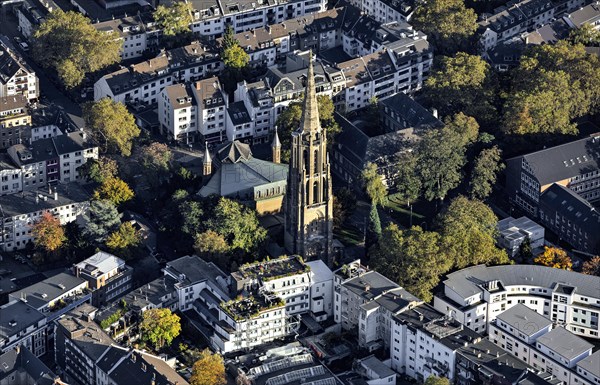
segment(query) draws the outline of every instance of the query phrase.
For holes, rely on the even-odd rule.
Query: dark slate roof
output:
[[[519,40],[507,42],[502,44],[499,44],[485,53],[486,59],[493,65],[501,65],[514,66],[518,65],[523,52],[525,48],[525,43],[519,39]]]
[[[9,338],[10,336],[15,335],[25,330],[32,325],[34,325],[45,318],[43,314],[22,301],[18,300],[14,302],[0,307],[0,340]]]
[[[227,110],[230,118],[232,122],[235,126],[243,124],[250,123],[252,120],[245,105],[243,101],[239,101],[230,104]]]
[[[506,162],[521,162],[522,157],[526,160],[532,169],[541,186],[566,179],[593,171],[600,170],[600,133],[595,136],[582,139],[510,159]]]
[[[68,339],[82,351],[88,357],[94,361],[99,360],[114,343],[111,337],[102,330],[99,325],[92,321],[87,320],[86,317],[82,317],[76,309],[61,318],[57,322],[60,326],[60,328],[64,328],[67,332],[65,336]],[[72,334],[72,338],[68,337]]]
[[[44,210],[48,210],[65,205],[86,202],[90,199],[90,194],[85,188],[78,184],[74,183],[70,184],[60,184],[53,187],[53,191],[58,192],[56,201],[53,194],[48,194],[48,190],[43,190],[25,191],[21,193],[10,195],[0,196],[0,206],[2,210],[2,214],[6,217],[32,213]],[[37,201],[35,197],[42,195]]]
[[[26,372],[29,378],[27,383],[30,383],[29,380],[37,385],[50,385],[55,384],[55,379],[58,378],[47,366],[28,349],[24,346],[20,346],[19,349],[12,349],[0,355],[0,382],[4,382],[5,379],[18,371],[22,371]],[[7,383],[14,383],[10,379]]]
[[[600,214],[596,208],[587,201],[568,188],[558,184],[554,183],[541,194],[540,198],[540,206],[546,206],[552,210],[556,210],[573,223],[583,228],[587,229],[588,233],[594,234],[600,234]]]
[[[403,310],[411,304],[416,302],[421,303],[421,300],[404,289],[398,287],[387,292],[375,300],[375,302],[392,313],[395,314]]]
[[[214,264],[210,262],[207,262],[195,255],[191,256],[184,256],[172,261],[168,262],[165,268],[165,272],[176,277],[185,276],[178,280],[184,285],[191,285],[199,282],[210,281],[213,285],[213,287],[225,290],[224,286],[226,283],[227,276]],[[225,297],[226,297],[225,293],[221,293]]]
[[[25,296],[28,304],[36,308],[40,308],[67,292],[87,281],[82,278],[80,278],[67,273],[60,273],[43,281],[30,286],[16,292],[10,294],[11,298],[19,299]],[[60,285],[64,286],[64,289],[59,286]],[[45,298],[42,296],[45,294]]]
[[[525,0],[520,2],[517,0],[511,0],[504,6],[499,7],[494,10],[494,14],[479,22],[481,29],[489,28],[498,33],[511,29],[527,20],[535,18],[538,15],[544,13],[553,6],[551,0]]]
[[[428,110],[409,96],[403,93],[399,93],[391,97],[384,99],[380,103],[385,107],[395,112],[395,114],[402,118],[402,121],[405,129],[411,127],[416,128],[424,126],[429,127],[439,127],[444,124]]]
[[[249,145],[238,141],[234,141],[226,144],[221,147],[217,150],[217,159],[222,163],[232,163],[243,162],[248,160],[252,158],[252,153]]]
[[[189,383],[164,361],[159,358],[135,349],[127,359],[121,361],[120,364],[109,373],[109,377],[118,385],[146,385],[152,383],[156,385],[189,385]]]
[[[129,351],[125,348],[115,345],[113,345],[107,350],[96,364],[101,370],[107,373],[116,366],[119,361],[128,356]]]
[[[33,142],[28,146],[21,144],[17,144],[10,147],[17,153],[17,158],[12,160],[17,161],[18,165],[37,163],[60,157],[61,155],[81,151],[86,148],[83,133],[79,132],[73,132],[66,135],[59,135],[55,137],[40,139]]]

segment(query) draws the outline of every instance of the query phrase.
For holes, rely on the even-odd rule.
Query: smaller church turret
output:
[[[210,176],[212,173],[212,159],[208,148],[208,144],[206,143],[204,156],[203,163],[203,176]]]
[[[275,126],[275,132],[272,144],[271,143],[272,153],[272,161],[275,163],[280,163],[281,161],[281,144],[278,135],[277,126]]]

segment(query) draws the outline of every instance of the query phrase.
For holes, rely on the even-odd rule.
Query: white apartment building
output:
[[[489,340],[536,369],[551,374],[564,384],[570,385],[577,384],[587,384],[585,368],[578,368],[581,361],[593,359],[592,354],[593,345],[585,340],[577,336],[560,326],[554,327],[553,322],[522,304],[519,304],[502,313],[489,325]]]
[[[350,0],[351,4],[361,9],[365,13],[381,23],[385,23],[397,21],[410,21],[416,7],[416,2],[411,0]]]
[[[128,60],[141,57],[148,47],[153,35],[151,26],[153,23],[147,20],[145,22],[140,15],[125,17],[92,24],[97,30],[106,33],[114,33],[117,40],[122,43],[121,50],[121,60]]]
[[[17,301],[12,301],[0,307],[0,352],[4,353],[12,349],[17,346],[24,346],[30,350],[35,356],[40,356],[46,353],[46,345],[47,336],[46,317],[39,311],[31,307],[24,301],[19,300]]]
[[[593,1],[592,3],[571,12],[563,17],[566,23],[572,28],[581,28],[585,24],[589,25],[596,30],[600,30],[600,5],[597,1]]]
[[[210,143],[220,143],[226,139],[227,121],[227,96],[222,89],[217,77],[212,77],[189,84],[178,84],[167,87],[159,94],[158,112],[161,131],[170,139],[179,141],[187,144],[200,141],[206,141]]]
[[[128,68],[124,67],[99,79],[94,85],[94,100],[108,97],[118,102],[129,103],[156,104],[160,93],[167,86],[178,83],[193,82],[219,73],[223,68],[223,64],[218,55],[207,50],[198,41],[189,45],[162,52],[155,58],[132,65]]]
[[[53,214],[63,225],[74,221],[89,208],[89,194],[77,184],[72,184],[68,186],[62,185],[55,186],[49,195],[47,190],[43,192],[39,190],[25,191],[20,194],[0,196],[1,217],[4,225],[0,234],[0,250],[5,251],[14,251],[26,248],[29,243],[35,241],[32,232],[32,225],[46,212]]]
[[[39,86],[37,77],[34,72],[22,59],[17,53],[13,51],[7,43],[0,39],[0,97],[23,95],[30,101],[35,100],[39,97]]]
[[[247,31],[278,23],[301,16],[308,15],[326,10],[326,0],[296,0],[282,1],[260,0],[247,0],[237,1],[227,0],[219,1],[192,2],[195,9],[195,20],[192,25],[192,31],[202,36],[216,37],[224,32],[226,25],[231,25],[235,33]]]
[[[490,324],[501,313],[520,303],[526,306],[575,334],[587,338],[598,339],[600,330],[598,319],[600,312],[600,295],[598,291],[600,278],[575,272],[534,265],[509,265],[488,267],[481,265],[471,267],[449,274],[444,282],[444,291],[434,297],[434,307],[440,312],[450,315],[469,328],[481,333],[485,332]]]
[[[253,263],[241,266],[239,271],[232,273],[233,283],[236,295],[250,292],[257,289],[271,293],[284,301],[286,314],[291,315],[301,314],[310,312],[317,321],[323,321],[333,314],[332,292],[333,274],[323,261],[304,262],[300,256],[284,256],[278,259]]]
[[[19,192],[23,190],[22,181],[22,169],[15,167],[9,157],[4,154],[0,155],[0,196],[5,195],[13,194]]]

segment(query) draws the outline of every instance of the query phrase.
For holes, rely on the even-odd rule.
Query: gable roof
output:
[[[554,183],[542,193],[539,199],[540,204],[540,208],[546,207],[553,211],[559,211],[561,215],[580,227],[585,228],[588,233],[593,234],[600,234],[600,214],[597,209],[586,200],[570,189],[556,183]]]

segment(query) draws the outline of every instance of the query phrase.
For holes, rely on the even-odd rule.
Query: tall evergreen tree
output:
[[[88,212],[83,215],[86,225],[82,234],[93,242],[100,244],[106,240],[107,236],[118,228],[121,222],[121,214],[119,214],[114,204],[107,200],[93,200],[90,205]]]

